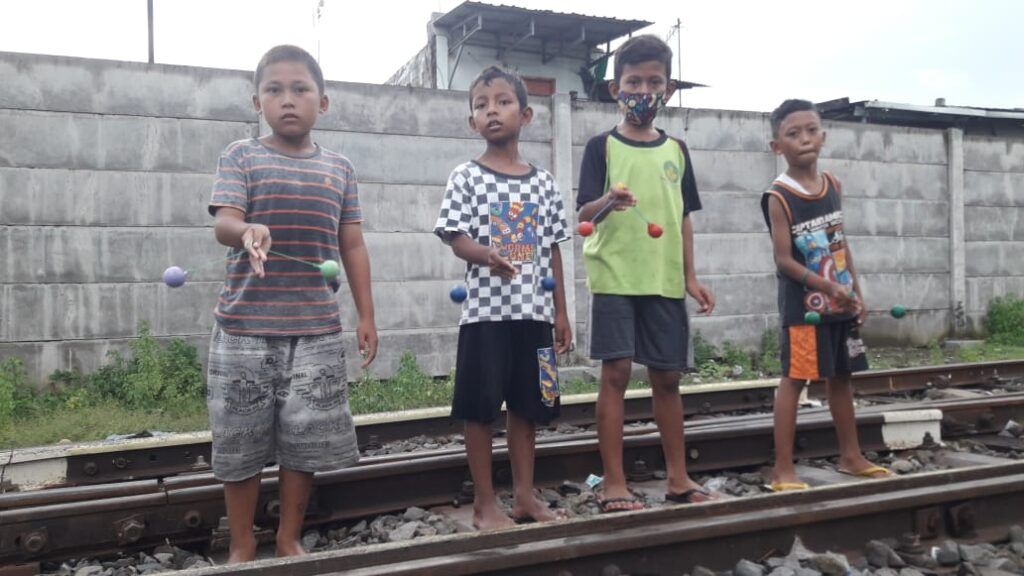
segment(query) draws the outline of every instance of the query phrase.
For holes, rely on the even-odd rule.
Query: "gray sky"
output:
[[[655,21],[647,31],[666,37],[677,17],[682,19],[682,78],[712,86],[685,93],[685,106],[767,111],[789,96],[821,101],[847,96],[854,100],[872,99],[928,105],[943,96],[949,104],[1007,108],[1024,107],[1024,26],[1024,2],[1013,0],[868,0],[836,2],[825,0],[634,2],[595,0],[503,0],[498,3],[584,14]],[[275,44],[294,43],[316,52],[317,42],[313,16],[315,0],[156,0],[156,60],[161,63],[252,70],[263,51]],[[0,50],[143,61],[147,59],[146,0],[0,0]],[[326,0],[320,35],[320,58],[328,80],[382,83],[426,43],[426,24],[432,12],[449,10],[462,0]]]

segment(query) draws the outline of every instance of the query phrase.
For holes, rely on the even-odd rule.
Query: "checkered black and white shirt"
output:
[[[442,206],[433,231],[448,245],[460,233],[484,245],[498,247],[503,255],[519,269],[519,273],[512,281],[491,275],[489,267],[467,263],[466,282],[468,297],[463,304],[460,325],[486,321],[535,320],[554,323],[554,293],[543,289],[541,282],[545,276],[555,277],[551,267],[552,248],[556,244],[570,239],[562,198],[551,173],[535,167],[528,175],[515,176],[498,173],[474,161],[470,161],[455,168],[449,177]]]

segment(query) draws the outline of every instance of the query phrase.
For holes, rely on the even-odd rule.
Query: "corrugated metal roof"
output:
[[[968,129],[990,129],[1003,128],[1024,129],[1024,109],[1007,109],[938,105],[932,106],[897,103],[874,100],[855,102],[850,102],[848,97],[817,104],[821,116],[828,119],[865,122],[872,123],[936,128],[957,127]]]
[[[534,38],[541,40],[573,40],[589,46],[599,45],[632,33],[653,24],[647,21],[623,19],[531,9],[507,5],[497,5],[471,1],[465,1],[433,22],[434,26],[443,29],[452,29],[461,25],[474,16],[483,15],[483,31],[514,34],[520,31],[514,27],[520,24],[525,25],[532,17],[535,23]],[[581,39],[581,28],[586,29]]]

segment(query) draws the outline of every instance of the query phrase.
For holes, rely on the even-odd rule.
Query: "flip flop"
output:
[[[802,482],[774,482],[764,487],[771,491],[775,492],[798,491],[807,490],[811,488],[809,484]]]
[[[711,492],[709,490],[702,488],[692,488],[676,494],[666,492],[664,501],[669,502],[683,504],[691,504],[698,503],[714,499]],[[705,496],[708,500],[693,500],[693,496],[697,494]]]
[[[634,511],[641,510],[645,508],[644,502],[639,498],[635,496],[623,497],[600,499],[597,501],[601,513],[608,513],[628,511]]]
[[[838,472],[844,474],[852,476],[873,479],[881,479],[894,476],[894,473],[890,470],[881,466],[873,465],[859,471],[852,471],[841,468],[838,469]],[[881,476],[875,476],[880,473],[885,473]]]

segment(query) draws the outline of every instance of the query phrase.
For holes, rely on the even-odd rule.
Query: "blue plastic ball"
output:
[[[462,284],[454,286],[450,291],[449,294],[451,300],[456,303],[461,303],[467,299],[468,293],[465,286],[461,285]]]
[[[552,276],[547,276],[542,278],[541,283],[542,288],[547,291],[554,291],[556,287],[556,281]]]
[[[177,266],[171,266],[166,269],[163,274],[163,280],[168,287],[176,288],[185,284],[187,276],[187,272],[179,267]]]

